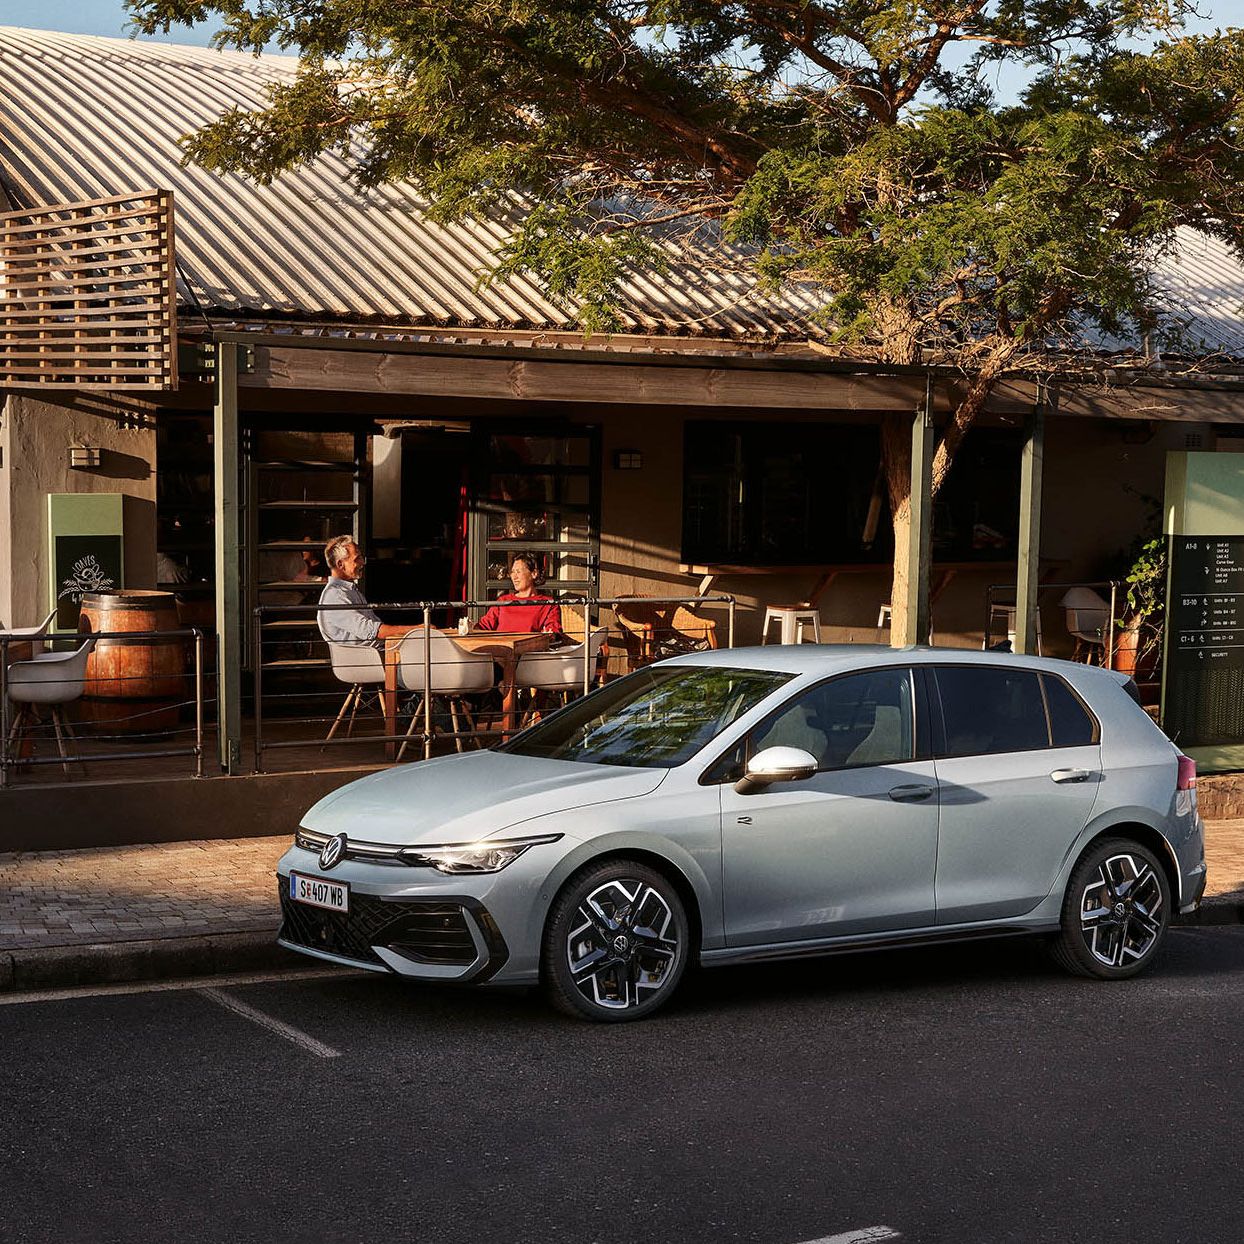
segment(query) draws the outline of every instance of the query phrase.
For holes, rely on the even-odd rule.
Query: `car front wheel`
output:
[[[655,870],[636,861],[619,860],[588,868],[570,880],[556,899],[547,922],[542,955],[542,979],[551,1004],[570,1016],[607,1022],[641,1019],[662,1006],[674,991],[685,969],[690,948],[689,924],[684,906],[671,881]]]
[[[1071,973],[1103,979],[1120,979],[1136,975],[1153,960],[1169,926],[1171,906],[1170,887],[1162,865],[1148,849],[1127,839],[1106,839],[1090,846],[1071,874],[1062,909],[1061,930],[1052,947],[1055,959]]]

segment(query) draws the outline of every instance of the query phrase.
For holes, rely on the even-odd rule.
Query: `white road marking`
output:
[[[902,1239],[901,1234],[888,1226],[877,1225],[804,1242],[802,1244],[880,1244],[885,1241],[896,1241]]]
[[[298,1029],[284,1023],[215,988],[198,989],[200,995],[211,1000],[224,1008],[281,1036],[302,1048],[323,1058],[339,1057],[341,1052],[320,1042]]]
[[[371,977],[373,973],[342,968],[300,969],[275,972],[259,972],[157,981],[120,983],[94,986],[82,986],[56,990],[40,990],[0,993],[0,1006],[69,1000],[88,997],[128,995],[170,991],[201,990],[206,979],[216,986],[228,986],[278,982],[293,982],[337,977],[341,979]]]

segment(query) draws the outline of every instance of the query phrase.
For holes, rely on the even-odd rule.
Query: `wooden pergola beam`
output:
[[[246,391],[369,395],[374,398],[425,397],[435,399],[683,406],[690,408],[804,409],[825,412],[912,410],[924,397],[925,370],[798,358],[782,354],[705,359],[690,344],[661,356],[582,350],[303,337],[285,341],[266,335],[235,333],[220,338],[252,345],[255,365],[239,381]],[[1115,385],[1066,380],[1061,384],[1060,416],[1136,420],[1244,423],[1244,386],[1195,377],[1170,382],[1138,376]],[[1010,378],[997,384],[986,406],[986,413],[1027,417],[1042,387],[1036,380]],[[937,374],[935,413],[946,413],[958,403],[962,378]]]
[[[215,346],[216,387],[213,424],[215,532],[215,601],[217,644],[217,715],[220,765],[226,774],[241,772],[241,679],[243,642],[241,608],[238,386],[240,346],[221,342]]]

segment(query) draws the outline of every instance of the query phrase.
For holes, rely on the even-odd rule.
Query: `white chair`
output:
[[[821,640],[820,635],[819,614],[815,609],[794,606],[790,607],[766,607],[762,634],[762,645],[769,642],[771,623],[775,621],[779,623],[779,643],[784,644],[802,643],[805,628],[811,626],[813,634],[813,642],[819,644]]]
[[[1059,603],[1064,609],[1067,631],[1076,640],[1072,660],[1085,659],[1088,664],[1092,662],[1095,648],[1100,648],[1104,651],[1106,640],[1106,631],[1110,623],[1110,603],[1091,588],[1073,586],[1064,594]]]
[[[43,652],[45,648],[43,640],[56,614],[56,610],[52,610],[41,623],[34,627],[18,628],[6,628],[0,622],[0,633],[8,640],[24,643],[30,643],[32,655],[37,655]]]
[[[400,643],[398,658],[398,686],[420,697],[413,707],[410,723],[397,757],[400,761],[422,716],[425,696],[447,700],[453,724],[456,748],[460,752],[464,751],[459,712],[464,715],[469,727],[473,729],[473,722],[463,696],[489,691],[494,687],[494,659],[486,653],[473,653],[461,647],[448,636],[433,628],[429,652],[431,676],[429,687],[425,659],[427,640],[423,627],[412,629]]]
[[[333,674],[340,682],[348,684],[350,688],[325,739],[325,744],[332,739],[348,713],[346,731],[347,737],[351,736],[354,719],[363,698],[370,688],[382,688],[385,680],[384,662],[381,649],[365,644],[342,644],[326,639],[329,649]]]
[[[517,686],[534,690],[561,693],[567,698],[577,692],[582,692],[584,681],[584,641],[551,651],[527,653],[521,656],[518,662],[515,681]],[[592,629],[588,657],[589,683],[595,676],[597,662],[608,633],[608,627]]]
[[[40,720],[36,705],[49,705],[59,754],[65,774],[69,776],[68,757],[65,746],[65,737],[75,738],[64,715],[63,706],[81,697],[84,689],[87,660],[97,640],[91,636],[72,652],[40,652],[28,660],[13,662],[7,669],[7,696],[19,708],[5,744],[12,756],[15,743],[19,747],[29,728]]]

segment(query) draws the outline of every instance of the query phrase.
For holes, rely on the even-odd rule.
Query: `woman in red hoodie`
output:
[[[562,634],[562,627],[559,607],[549,596],[537,594],[538,559],[531,553],[514,554],[511,561],[509,576],[514,588],[513,593],[504,593],[498,599],[498,603],[489,609],[478,622],[477,629],[504,632],[543,632]],[[541,604],[528,603],[520,604],[506,603],[515,601],[530,602],[546,602]]]

